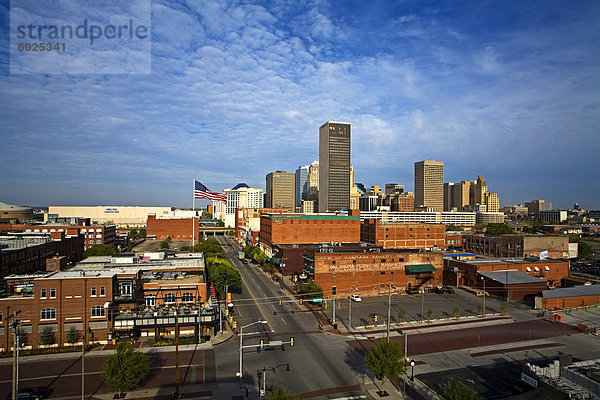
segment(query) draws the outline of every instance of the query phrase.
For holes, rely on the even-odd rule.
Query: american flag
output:
[[[203,198],[208,199],[214,201],[219,201],[226,202],[227,198],[226,194],[213,192],[205,186],[199,182],[195,180],[194,194],[194,198],[197,199]]]

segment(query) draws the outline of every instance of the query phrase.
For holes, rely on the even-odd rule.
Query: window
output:
[[[156,295],[147,295],[145,298],[145,302],[146,306],[150,306],[152,307],[156,306]]]
[[[105,296],[105,287],[100,287],[100,296]]]
[[[387,273],[384,271],[380,271],[380,275],[384,275]]]
[[[41,310],[41,319],[44,320],[52,320],[56,318],[56,310],[53,308],[45,308]]]
[[[93,306],[91,310],[91,317],[104,317],[105,315],[105,311],[103,307],[101,306]]]
[[[43,288],[40,291],[40,298],[46,298],[47,296],[47,289]]]
[[[384,259],[383,257],[381,260],[381,263],[385,263],[386,261],[385,257]]]
[[[166,293],[164,297],[164,303],[168,304],[175,303],[176,303],[176,298],[175,294],[171,293]]]
[[[2,313],[1,311],[0,313],[0,323],[2,323],[3,322]]]
[[[187,292],[182,294],[182,301],[186,303],[193,303],[194,301],[194,294],[190,292]]]
[[[95,287],[91,287],[91,296],[96,296],[97,294],[97,288]]]
[[[56,298],[56,290],[55,288],[51,288],[50,291],[50,298]]]
[[[336,295],[337,290],[336,286],[332,286],[332,295]]]

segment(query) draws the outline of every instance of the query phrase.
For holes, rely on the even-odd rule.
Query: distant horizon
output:
[[[0,107],[2,155],[0,161],[0,200],[10,204],[169,204],[174,207],[191,207],[193,178],[217,192],[241,182],[264,189],[266,174],[279,170],[293,171],[318,159],[318,128],[329,119],[351,123],[351,161],[355,170],[355,181],[370,186],[394,182],[413,192],[414,161],[443,160],[445,183],[485,177],[490,192],[498,192],[500,206],[521,204],[538,198],[553,202],[553,207],[567,209],[578,203],[585,209],[600,209],[600,167],[594,166],[600,153],[600,23],[600,2],[537,1],[447,2],[432,0],[383,1],[377,2],[311,0],[290,3],[259,0],[232,4],[216,0],[201,2],[160,1],[117,2],[26,0],[0,3],[0,25],[9,39],[0,43]],[[68,41],[60,58],[55,52],[29,52],[17,48],[24,40],[11,25],[12,17],[28,18],[36,25],[76,26],[86,17],[90,26],[103,26],[115,16],[135,17],[145,36],[120,47],[101,36],[92,43]],[[110,59],[110,63],[92,61],[87,54],[97,54],[97,60]],[[13,65],[23,59],[30,64]]]

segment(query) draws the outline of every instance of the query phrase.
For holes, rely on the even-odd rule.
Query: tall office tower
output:
[[[404,191],[404,185],[394,184],[385,184],[385,195],[389,195],[395,193],[403,193]]]
[[[308,183],[308,200],[314,201],[318,200],[319,176],[319,161],[315,161],[309,166]]]
[[[361,194],[357,187],[355,186],[354,171],[352,164],[350,166],[350,175],[351,179],[350,184],[350,209],[353,210],[358,210],[359,208],[359,201]]]
[[[455,183],[451,182],[445,182],[444,185],[444,211],[452,211],[455,206],[454,201],[455,195],[455,191],[458,187]]]
[[[452,203],[453,207],[457,209],[457,211],[465,211],[470,205],[470,199],[471,187],[476,182],[472,181],[462,181],[459,183],[455,184]]]
[[[332,121],[328,121],[319,128],[319,212],[334,211],[345,209],[350,209],[350,175],[351,135],[351,124],[347,122]]]
[[[224,218],[225,226],[230,227],[235,226],[235,213],[237,208],[263,208],[263,189],[250,188],[244,183],[240,183],[231,189],[224,189],[223,193],[227,195],[226,208]]]
[[[443,178],[443,162],[433,161],[421,161],[414,164],[415,171],[414,182],[415,210],[420,210],[431,209],[436,212],[442,212],[444,207]]]
[[[480,175],[475,183],[471,188],[471,193],[472,195],[470,200],[472,205],[485,205],[485,193],[487,193],[487,187],[485,179]]]
[[[499,198],[497,192],[486,192],[485,195],[485,203],[487,207],[486,208],[487,212],[499,212]]]
[[[310,166],[306,165],[304,166],[299,166],[296,172],[296,195],[295,193],[296,199],[296,207],[300,207],[302,200],[308,200],[308,178]]]
[[[266,179],[265,208],[285,208],[291,212],[295,212],[296,202],[295,196],[296,182],[295,173],[288,173],[285,171],[278,171],[267,174]]]

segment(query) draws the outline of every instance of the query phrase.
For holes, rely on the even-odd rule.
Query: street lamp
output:
[[[483,282],[483,316],[485,316],[486,312],[486,294],[485,283],[485,279],[482,275],[481,279]]]
[[[244,333],[243,332],[244,328],[246,328],[256,324],[267,324],[267,320],[259,320],[243,326],[241,326],[240,331],[240,336],[239,334],[240,339],[239,354],[239,370],[238,375],[240,379],[240,386],[242,385],[243,375],[243,337]],[[257,332],[252,332],[255,333],[259,333]]]
[[[266,373],[268,369],[264,366],[262,371],[263,373],[262,377],[263,381],[262,388],[260,392],[260,397],[264,397],[266,393]],[[275,373],[276,369],[285,365],[286,367],[285,372],[289,373],[290,371],[289,363],[287,364],[281,364],[272,368],[270,368],[273,373]]]
[[[411,371],[411,381],[414,381],[414,367],[416,364],[417,363],[413,360],[410,361]]]

